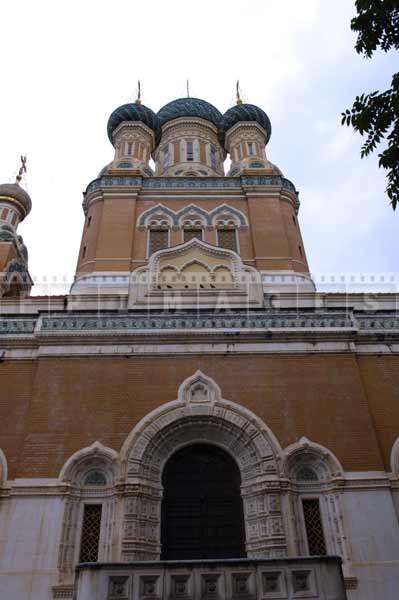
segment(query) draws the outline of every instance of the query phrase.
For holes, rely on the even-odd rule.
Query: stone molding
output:
[[[106,472],[113,476],[109,484],[113,483],[116,474],[115,471],[119,456],[116,451],[103,445],[100,441],[96,441],[90,446],[79,450],[72,455],[63,466],[59,475],[59,480],[62,482],[77,484],[79,483],[79,476],[86,470],[92,466],[106,465]]]
[[[289,446],[284,450],[285,466],[287,474],[291,474],[295,478],[295,473],[299,467],[305,464],[310,465],[315,469],[320,481],[339,477],[343,478],[343,467],[333,453],[325,447],[310,440],[303,436],[299,441]]]
[[[285,448],[284,453],[284,465],[289,481],[287,500],[291,509],[291,513],[294,517],[292,524],[291,539],[297,552],[304,555],[308,554],[308,550],[303,519],[302,499],[307,497],[318,498],[322,517],[324,537],[328,554],[336,554],[342,557],[345,576],[353,576],[353,572],[346,534],[347,528],[344,522],[344,513],[342,507],[342,495],[345,482],[343,469],[341,464],[333,453],[325,447],[302,437],[299,441]],[[310,468],[315,475],[315,479],[307,480],[302,480],[296,475],[305,467]]]
[[[161,309],[167,306],[177,308],[195,309],[200,308],[216,309],[221,306],[231,306],[239,308],[261,308],[264,304],[264,300],[260,273],[254,268],[243,263],[240,256],[234,251],[209,244],[201,240],[194,238],[182,244],[159,250],[151,255],[147,265],[139,268],[132,272],[129,293],[129,309],[145,309],[150,308]],[[196,279],[194,284],[185,286],[183,281],[176,283],[173,289],[162,289],[160,283],[160,277],[163,271],[172,269],[180,274],[184,275],[184,270],[191,265],[198,265],[213,275],[220,267],[227,272],[230,279],[227,284],[221,284],[216,277],[211,287],[210,281],[200,287],[200,278]]]
[[[179,388],[178,399],[157,408],[139,422],[128,436],[121,450],[121,460],[125,469],[124,480],[132,485],[132,491],[125,496],[125,510],[122,546],[122,556],[124,560],[143,560],[160,558],[160,517],[162,490],[161,477],[163,466],[173,453],[180,448],[193,443],[205,443],[219,446],[229,453],[237,463],[241,474],[246,531],[246,547],[249,556],[281,557],[286,553],[285,529],[279,494],[281,486],[278,478],[281,474],[281,448],[273,433],[254,413],[235,403],[222,399],[220,389],[212,379],[198,371],[183,382]],[[139,531],[147,532],[142,536],[137,535]]]
[[[94,191],[101,189],[108,189],[114,187],[135,187],[145,189],[242,189],[242,187],[278,187],[283,188],[293,193],[297,202],[297,192],[295,186],[286,178],[278,176],[256,175],[247,175],[239,177],[208,177],[204,178],[180,177],[155,177],[145,178],[138,176],[103,176],[96,179],[89,183],[84,194],[85,198]]]
[[[84,600],[98,598],[106,600],[207,600],[288,600],[308,599],[313,600],[347,600],[341,570],[341,559],[335,555],[321,557],[286,557],[279,560],[268,560],[264,557],[257,559],[158,561],[120,563],[88,563],[77,566],[76,575],[76,600]]]
[[[182,218],[186,215],[191,214],[196,214],[202,221],[202,225],[211,230],[215,225],[215,218],[221,214],[228,214],[230,218],[234,220],[237,227],[245,230],[248,226],[248,221],[246,216],[240,210],[225,203],[222,204],[209,211],[205,210],[200,206],[191,203],[179,210],[175,211],[159,202],[157,205],[152,207],[141,213],[137,220],[136,226],[140,230],[144,230],[148,228],[150,219],[160,214],[165,214],[170,226],[175,230],[179,230],[182,226]]]

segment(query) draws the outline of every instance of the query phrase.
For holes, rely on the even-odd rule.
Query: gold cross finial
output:
[[[27,157],[21,155],[20,159],[21,163],[18,174],[16,178],[16,182],[18,185],[21,181],[23,173],[26,173],[27,169],[26,167]]]
[[[191,97],[190,96],[189,89],[189,81],[187,78],[186,82],[187,98]]]
[[[241,105],[243,104],[242,100],[240,96],[239,81],[240,80],[237,80],[236,85],[236,103],[237,105]]]
[[[138,80],[137,97],[135,101],[135,104],[140,105],[141,103],[141,85],[140,80]]]

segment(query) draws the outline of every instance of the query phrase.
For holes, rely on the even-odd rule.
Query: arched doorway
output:
[[[239,469],[229,454],[216,446],[205,444],[195,444],[177,451],[168,461],[163,471],[162,482],[164,490],[161,515],[161,541],[162,547],[161,560],[199,559],[204,558],[234,558],[245,557],[244,526],[242,502],[240,490],[241,480]]]

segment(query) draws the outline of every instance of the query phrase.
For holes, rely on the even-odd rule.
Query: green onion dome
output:
[[[141,104],[135,103],[130,103],[121,106],[114,110],[112,114],[110,115],[107,126],[107,131],[109,139],[113,144],[113,133],[120,124],[125,121],[137,122],[138,121],[142,122],[154,132],[155,140],[155,146],[157,146],[161,137],[161,130],[159,120],[156,114],[149,108]]]
[[[271,137],[271,123],[269,118],[263,110],[255,105],[242,103],[232,107],[226,111],[221,120],[219,127],[219,139],[222,146],[224,146],[225,140],[225,136],[228,130],[238,123],[241,122],[257,122],[266,132],[266,145]]]
[[[170,102],[160,109],[157,115],[161,124],[162,125],[174,119],[181,117],[198,117],[211,122],[218,128],[222,117],[222,116],[219,110],[211,104],[201,99],[188,97],[186,98],[181,98]]]
[[[22,218],[26,217],[29,213],[31,211],[32,205],[31,199],[28,193],[21,187],[16,183],[9,183],[5,184],[0,184],[0,202],[3,200],[7,201],[11,201],[13,200],[16,205],[21,208]]]

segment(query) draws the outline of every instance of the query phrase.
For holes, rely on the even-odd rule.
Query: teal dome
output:
[[[211,122],[218,128],[222,115],[218,109],[211,104],[201,99],[188,97],[174,100],[161,108],[157,114],[161,125],[180,117],[198,117]]]
[[[251,104],[239,104],[232,107],[226,111],[221,120],[219,128],[219,139],[222,146],[224,147],[226,132],[232,127],[239,122],[257,122],[266,132],[266,145],[271,137],[271,123],[267,114],[260,108]]]
[[[107,126],[107,131],[109,139],[113,144],[113,132],[123,121],[139,121],[143,123],[154,132],[155,140],[155,145],[158,145],[161,135],[161,130],[159,120],[156,114],[149,108],[141,104],[129,103],[119,107],[110,115]]]

